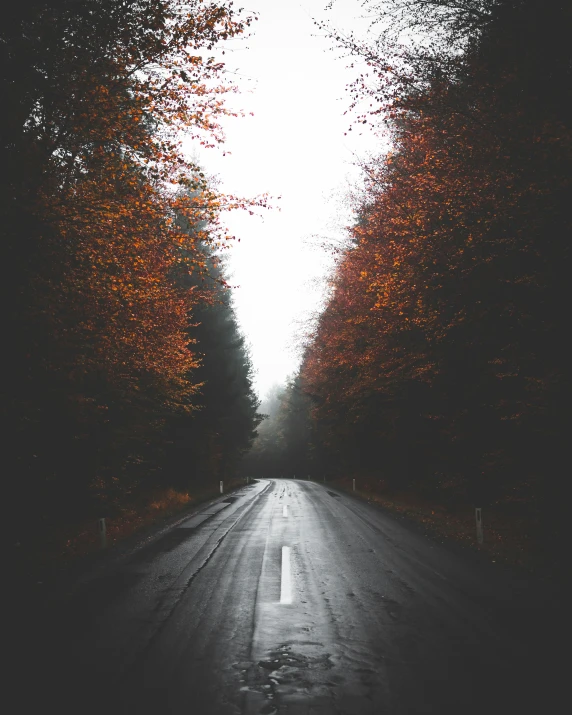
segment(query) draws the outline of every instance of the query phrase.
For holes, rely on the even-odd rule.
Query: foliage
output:
[[[258,412],[259,403],[252,386],[253,372],[247,345],[238,325],[232,304],[232,295],[224,277],[224,261],[209,245],[203,245],[201,251],[208,273],[197,270],[191,275],[180,273],[178,280],[198,290],[205,297],[196,307],[193,313],[194,322],[189,331],[189,337],[196,342],[200,363],[192,373],[202,386],[195,402],[197,409],[190,414],[173,414],[167,425],[170,447],[168,453],[172,477],[181,486],[206,480],[230,479],[239,467],[242,456],[251,447],[256,428],[263,417]]]
[[[174,0],[102,0],[45,2],[35,0],[14,5],[5,13],[1,34],[2,70],[0,80],[7,109],[1,116],[2,158],[1,222],[8,269],[5,328],[8,363],[6,370],[7,459],[15,465],[9,481],[14,504],[26,501],[29,520],[101,511],[126,498],[141,484],[168,480],[161,465],[167,420],[174,415],[192,415],[199,407],[201,351],[194,334],[195,314],[209,297],[194,284],[181,282],[176,276],[208,271],[205,245],[228,239],[220,218],[223,210],[261,205],[265,198],[248,202],[218,193],[181,149],[180,130],[207,146],[223,141],[219,118],[228,113],[223,96],[235,89],[222,81],[224,66],[208,56],[215,43],[240,36],[252,21],[226,3]],[[180,216],[194,229],[183,230]],[[14,521],[22,519],[15,507]]]
[[[565,523],[560,507],[563,484],[554,467],[565,456],[565,406],[569,392],[566,300],[564,290],[569,270],[571,139],[569,118],[564,107],[570,100],[570,50],[561,28],[570,28],[570,9],[559,3],[513,2],[465,2],[398,0],[382,5],[391,15],[377,44],[365,46],[350,37],[336,36],[344,48],[368,61],[373,73],[352,87],[354,103],[370,101],[372,122],[382,114],[393,135],[393,151],[363,163],[364,183],[355,200],[356,222],[350,231],[352,242],[334,278],[333,292],[305,354],[299,379],[311,402],[315,452],[322,450],[322,470],[374,473],[394,486],[446,493],[483,505],[534,487],[535,498],[542,505],[547,535]],[[425,43],[404,47],[393,20],[403,29],[427,31]],[[435,35],[435,21],[444,16],[445,20]]]
[[[275,477],[301,475],[308,475],[312,470],[314,460],[310,450],[310,437],[311,425],[308,416],[309,403],[301,385],[299,376],[289,380],[284,388],[274,384],[260,407],[264,420],[258,430],[252,449],[248,454],[244,462],[244,468],[248,473],[259,477],[268,476]]]

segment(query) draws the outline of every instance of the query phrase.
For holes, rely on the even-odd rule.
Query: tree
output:
[[[188,333],[193,311],[201,300],[197,292],[173,280],[176,268],[194,272],[206,263],[200,245],[203,237],[180,230],[176,218],[182,211],[192,223],[206,222],[211,240],[226,238],[219,213],[246,204],[209,188],[200,169],[187,159],[180,146],[181,128],[208,146],[223,140],[218,118],[228,113],[223,96],[234,89],[221,81],[224,66],[208,56],[215,43],[241,35],[250,22],[226,4],[176,0],[104,0],[45,2],[40,0],[11,7],[1,29],[2,73],[0,80],[8,110],[2,114],[2,155],[1,226],[10,274],[5,325],[9,356],[5,403],[9,458],[16,464],[10,483],[13,502],[25,508],[32,522],[50,512],[76,516],[88,512],[94,496],[112,501],[131,492],[141,475],[153,469],[167,414],[192,412],[199,382],[195,376],[201,359]],[[193,195],[179,193],[179,186],[194,189]]]
[[[302,363],[301,379],[313,403],[312,416],[328,459],[358,469],[374,468],[373,454],[381,455],[379,472],[388,471],[401,485],[438,488],[454,483],[465,499],[481,504],[502,499],[534,483],[548,534],[565,521],[558,508],[563,482],[555,476],[554,461],[564,456],[569,349],[563,343],[567,318],[564,291],[570,264],[570,218],[566,206],[570,194],[571,136],[561,97],[570,98],[570,49],[565,41],[552,47],[549,27],[570,27],[570,9],[551,2],[539,19],[537,2],[454,3],[406,1],[386,4],[401,29],[423,28],[427,33],[425,43],[402,48],[391,23],[377,44],[366,46],[338,35],[342,46],[367,60],[374,74],[356,82],[354,100],[371,102],[371,117],[384,116],[393,135],[393,151],[364,163],[364,187],[356,197],[356,224],[350,229],[351,245],[334,279],[334,290]],[[446,18],[437,36],[431,34],[439,17]]]
[[[252,387],[252,365],[244,337],[240,331],[232,304],[232,292],[224,277],[224,260],[207,242],[200,247],[207,271],[196,270],[193,274],[179,274],[178,280],[195,289],[203,298],[193,312],[193,322],[188,331],[188,337],[198,349],[199,365],[193,372],[193,378],[200,382],[192,413],[175,415],[169,420],[167,433],[173,446],[170,450],[171,474],[167,475],[179,486],[231,478],[236,473],[243,454],[249,450],[262,417],[258,413],[259,401]]]

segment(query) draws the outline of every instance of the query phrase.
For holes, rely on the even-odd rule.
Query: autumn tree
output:
[[[167,414],[192,412],[200,381],[194,374],[200,363],[198,350],[188,336],[199,293],[173,279],[177,268],[193,273],[204,266],[203,235],[181,231],[176,218],[183,212],[192,224],[208,226],[208,241],[225,240],[220,211],[241,206],[241,200],[222,196],[208,187],[200,170],[184,154],[179,141],[182,129],[207,146],[223,141],[218,119],[225,114],[224,95],[234,89],[221,81],[223,66],[208,55],[214,44],[240,35],[251,21],[225,3],[171,0],[105,0],[42,2],[34,1],[11,6],[1,30],[2,72],[0,80],[8,110],[2,114],[2,230],[10,273],[7,287],[5,333],[10,348],[6,400],[9,458],[15,465],[9,484],[14,504],[34,499],[25,507],[38,517],[49,511],[84,513],[95,493],[107,498],[132,490],[164,427]]]
[[[540,6],[535,2],[458,3],[399,0],[383,4],[385,27],[377,42],[365,44],[337,33],[342,46],[366,60],[370,69],[353,86],[355,106],[372,103],[359,121],[384,119],[393,136],[393,151],[363,163],[364,185],[355,198],[357,222],[351,229],[352,243],[335,277],[333,293],[306,353],[300,376],[313,402],[312,414],[329,457],[349,468],[374,469],[405,487],[455,489],[460,498],[481,504],[505,498],[516,491],[534,495],[543,508],[547,532],[565,522],[558,508],[563,482],[556,476],[555,463],[565,455],[565,403],[568,390],[565,287],[569,264],[570,125],[564,109],[571,90],[569,46],[559,32],[570,25],[570,10],[556,2]],[[426,42],[408,45],[395,35],[396,21],[399,30],[425,30]],[[563,42],[554,42],[553,27]]]

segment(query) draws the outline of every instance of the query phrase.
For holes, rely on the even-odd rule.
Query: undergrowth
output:
[[[500,562],[523,568],[534,573],[545,564],[545,556],[539,545],[539,526],[537,514],[525,503],[502,501],[482,510],[484,542],[477,544],[475,509],[466,503],[447,504],[436,498],[425,497],[409,492],[394,492],[357,481],[355,494],[371,502],[377,503],[389,511],[415,521],[437,538],[451,540],[484,554],[494,562]],[[347,478],[336,481],[336,485],[347,491],[352,491],[352,480]]]

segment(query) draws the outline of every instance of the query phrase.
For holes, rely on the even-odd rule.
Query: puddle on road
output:
[[[270,715],[284,707],[298,703],[308,703],[310,698],[313,704],[321,700],[331,702],[330,688],[323,685],[326,671],[334,667],[329,653],[316,653],[316,648],[322,648],[322,644],[314,641],[302,642],[296,641],[295,648],[290,644],[284,644],[269,652],[265,658],[252,665],[245,673],[246,685],[243,689],[246,696],[246,713],[254,715]],[[308,649],[309,653],[301,652]]]

